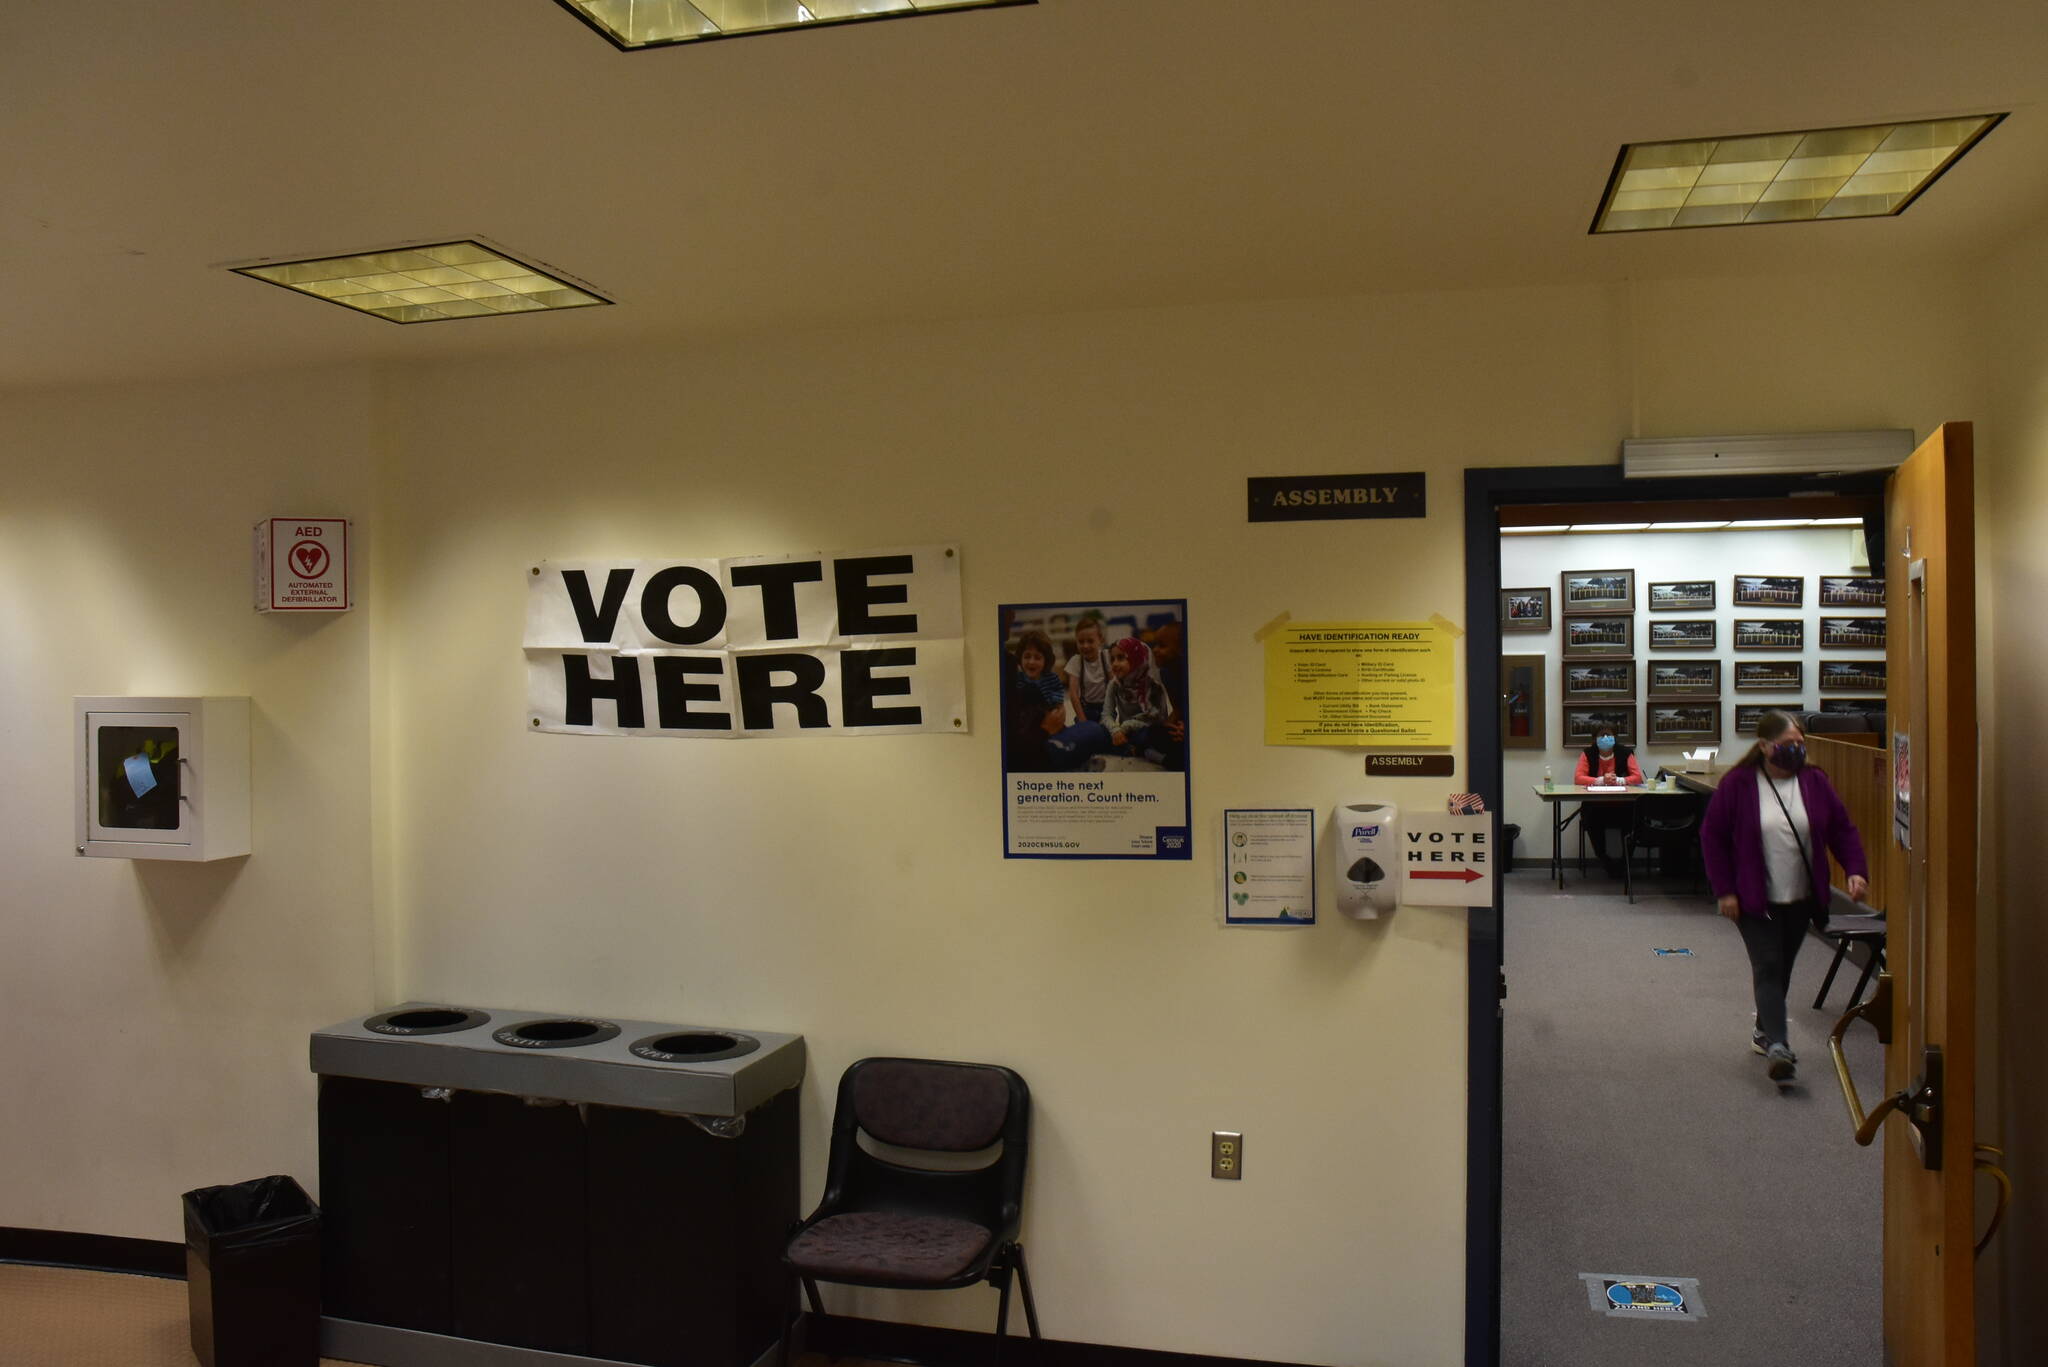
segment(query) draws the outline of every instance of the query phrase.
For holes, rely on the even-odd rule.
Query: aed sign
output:
[[[270,518],[255,525],[256,608],[260,611],[347,611],[351,606],[348,521],[340,518]]]
[[[1494,899],[1494,814],[1453,814],[1411,811],[1403,815],[1399,844],[1403,880],[1399,901],[1406,905],[1490,906]]]
[[[530,567],[524,649],[527,662],[529,729],[567,734],[734,738],[922,732],[967,733],[958,548],[940,545],[872,551],[703,559],[543,561]]]

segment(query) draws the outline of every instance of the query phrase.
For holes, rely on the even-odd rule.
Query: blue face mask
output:
[[[1802,769],[1806,762],[1807,756],[1806,748],[1803,742],[1779,742],[1774,748],[1771,758],[1772,763],[1782,770],[1795,773]]]
[[[1599,750],[1603,752],[1613,751],[1615,744],[1615,738],[1611,736],[1599,736],[1596,743]]]

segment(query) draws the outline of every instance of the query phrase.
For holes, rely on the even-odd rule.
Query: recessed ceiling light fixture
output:
[[[345,256],[232,267],[239,273],[402,324],[585,307],[612,303],[585,286],[565,279],[474,240],[462,240]]]
[[[1946,119],[1680,141],[1630,144],[1621,148],[1590,231],[1596,233],[1895,215],[1909,205],[1929,184],[2006,116],[1998,113]]]
[[[958,10],[1035,4],[1038,0],[557,0],[562,6],[594,28],[623,51],[741,35]]]

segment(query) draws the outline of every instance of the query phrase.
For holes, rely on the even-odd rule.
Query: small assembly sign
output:
[[[319,518],[271,518],[254,525],[255,605],[258,611],[345,611],[352,607],[349,554],[349,523],[347,519]]]

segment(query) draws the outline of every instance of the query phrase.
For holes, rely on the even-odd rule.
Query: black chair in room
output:
[[[1633,904],[1633,869],[1635,853],[1640,848],[1656,852],[1660,872],[1668,870],[1674,853],[1684,853],[1694,871],[1698,869],[1698,833],[1704,802],[1680,802],[1662,798],[1637,802],[1631,823],[1623,838],[1623,861],[1628,899]]]
[[[1006,1333],[1012,1272],[1021,1290],[1030,1337],[1041,1336],[1019,1232],[1029,1130],[1030,1092],[1017,1072],[995,1065],[887,1057],[862,1059],[846,1069],[838,1088],[825,1191],[818,1208],[797,1227],[783,1260],[801,1278],[812,1312],[823,1315],[817,1281],[900,1289],[953,1289],[986,1281],[998,1288],[997,1352]]]
[[[1829,924],[1816,932],[1835,944],[1835,952],[1813,1003],[1814,1009],[1820,1010],[1852,943],[1866,946],[1868,956],[1846,1009],[1853,1009],[1861,999],[1871,979],[1886,967],[1885,957],[1887,926],[1884,914],[1851,899],[1839,889],[1831,889]]]

